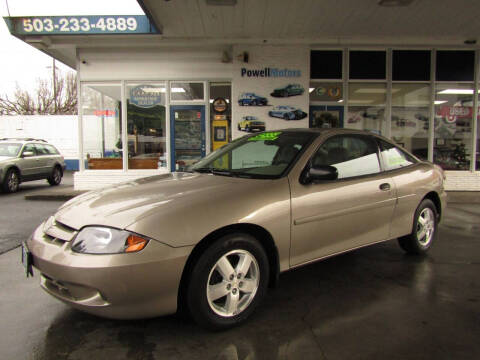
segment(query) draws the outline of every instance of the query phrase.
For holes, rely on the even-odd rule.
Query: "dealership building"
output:
[[[367,130],[386,136],[421,158],[433,161],[447,171],[447,190],[480,191],[480,164],[478,115],[479,78],[480,4],[469,0],[445,1],[432,0],[308,1],[224,0],[170,1],[138,0],[146,16],[67,16],[9,17],[5,19],[13,35],[77,70],[79,114],[78,128],[79,150],[79,171],[74,174],[75,189],[91,189],[136,178],[180,170],[227,142],[253,131],[293,128],[328,128],[335,127]]]

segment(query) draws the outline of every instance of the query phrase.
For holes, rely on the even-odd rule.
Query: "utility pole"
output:
[[[53,62],[52,66],[53,78],[53,86],[54,104],[54,114],[58,113],[57,112],[57,98],[56,79],[56,73],[55,58],[52,58]]]

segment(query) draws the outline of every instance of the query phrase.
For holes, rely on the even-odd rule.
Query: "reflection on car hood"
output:
[[[125,228],[129,225],[152,213],[151,210],[163,206],[168,206],[171,201],[184,202],[186,206],[190,206],[193,199],[201,195],[217,193],[227,186],[232,188],[232,182],[249,181],[245,179],[238,179],[222,176],[215,176],[210,174],[190,173],[174,173],[139,179],[135,181],[119,184],[105,189],[88,192],[73,199],[64,204],[55,215],[56,220],[75,229],[79,229],[87,225],[101,225],[119,228]]]

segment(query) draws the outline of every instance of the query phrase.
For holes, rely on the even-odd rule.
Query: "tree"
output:
[[[74,73],[70,72],[65,75],[61,74],[56,74],[54,80],[38,79],[38,83],[36,88],[31,94],[29,91],[20,89],[18,84],[12,98],[6,95],[0,96],[0,115],[75,115],[78,113],[77,108],[77,79]]]

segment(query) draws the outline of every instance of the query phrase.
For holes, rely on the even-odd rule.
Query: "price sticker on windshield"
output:
[[[264,132],[266,133],[261,133],[252,137],[248,138],[248,141],[257,141],[276,140],[279,136],[282,133],[280,132]]]

